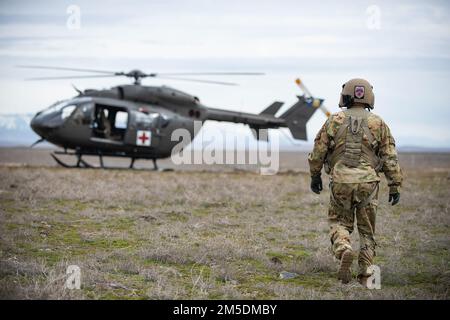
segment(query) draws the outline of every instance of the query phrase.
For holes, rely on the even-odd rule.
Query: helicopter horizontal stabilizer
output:
[[[252,134],[256,140],[261,141],[268,141],[269,139],[267,131],[266,132],[262,131],[259,130],[263,128],[260,126],[250,125],[251,130]],[[275,115],[283,105],[285,103],[277,101],[275,102],[274,102],[261,112],[260,115],[266,115],[275,116]]]
[[[275,115],[283,105],[284,104],[283,102],[275,101],[260,113],[261,114]]]

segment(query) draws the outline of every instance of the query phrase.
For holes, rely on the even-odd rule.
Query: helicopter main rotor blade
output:
[[[113,75],[95,75],[77,76],[70,76],[52,77],[42,77],[28,78],[24,79],[27,81],[44,80],[49,80],[68,79],[74,79],[93,78],[102,78],[115,77],[114,73]]]
[[[88,72],[101,73],[114,75],[117,72],[111,71],[100,70],[90,69],[73,68],[61,67],[45,66],[27,65],[17,65],[16,67],[20,68],[39,69],[59,70],[70,71],[84,72]]]
[[[193,82],[198,82],[211,84],[226,85],[233,86],[237,86],[240,84],[229,82],[214,81],[208,80],[195,79],[185,78],[176,77],[162,76],[157,76],[157,78],[172,80],[188,81]]]
[[[101,78],[108,77],[123,76],[135,79],[135,84],[140,84],[140,79],[147,78],[147,77],[194,82],[235,86],[239,84],[230,82],[195,79],[177,76],[197,76],[201,75],[214,76],[226,75],[233,76],[233,75],[240,76],[245,76],[264,75],[264,73],[256,72],[185,72],[163,73],[145,73],[139,70],[132,70],[129,72],[118,72],[102,70],[78,68],[73,68],[49,66],[31,65],[17,65],[16,67],[20,68],[39,69],[58,70],[82,72],[101,73],[98,75],[68,76],[35,77],[24,79],[27,80],[48,80],[71,79]]]
[[[184,73],[160,73],[150,74],[147,76],[153,76],[157,77],[162,76],[180,76],[178,75],[184,76],[188,76],[192,75],[196,76],[197,75],[209,75],[213,76],[218,75],[233,75],[242,76],[265,75],[265,73],[247,72],[188,72]]]

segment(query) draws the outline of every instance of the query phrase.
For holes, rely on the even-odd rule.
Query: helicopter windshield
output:
[[[42,112],[41,114],[44,115],[46,115],[54,113],[60,110],[66,106],[67,106],[68,102],[67,100],[63,100],[65,101],[60,101],[55,103],[43,111]]]
[[[76,108],[76,106],[74,105],[67,105],[62,108],[61,117],[63,119],[65,119],[71,115]]]
[[[63,120],[69,117],[73,112],[76,108],[78,106],[68,103],[71,101],[62,101],[64,102],[59,102],[55,104],[44,110],[44,111],[40,114],[46,116],[44,115],[57,114],[59,111]]]
[[[46,109],[42,111],[38,114],[42,116],[59,115],[60,113],[61,119],[65,120],[69,115],[70,117],[77,107],[77,106],[81,104],[89,101],[89,99],[79,98],[74,98],[76,99],[71,99],[67,100],[59,101],[55,103]]]

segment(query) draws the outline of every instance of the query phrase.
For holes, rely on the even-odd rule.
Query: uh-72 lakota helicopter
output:
[[[77,90],[78,96],[58,102],[36,114],[31,121],[31,128],[42,138],[33,144],[46,141],[61,147],[65,151],[56,151],[51,154],[57,163],[65,167],[93,167],[82,158],[83,155],[99,156],[100,164],[104,169],[103,156],[126,157],[131,159],[130,168],[132,168],[136,159],[153,159],[154,169],[157,169],[157,159],[170,157],[173,147],[180,142],[171,140],[171,133],[178,128],[186,128],[193,139],[195,135],[194,122],[212,120],[248,124],[257,140],[267,139],[267,135],[259,135],[261,129],[288,127],[294,139],[306,140],[306,124],[318,107],[328,114],[322,103],[323,99],[315,99],[299,79],[295,81],[306,94],[298,97],[298,101],[279,117],[274,116],[284,103],[274,102],[259,114],[254,114],[211,108],[202,104],[198,98],[187,93],[165,86],[141,86],[141,79],[152,77],[227,85],[237,85],[234,83],[185,78],[194,75],[258,75],[262,73],[235,73],[231,72],[221,73],[144,73],[138,69],[126,73],[98,70],[42,66],[18,66],[24,68],[63,70],[96,73],[92,75],[30,78],[26,80],[39,80],[93,78],[123,76],[135,79],[133,84],[121,85],[103,90],[88,89],[83,91]],[[69,165],[58,159],[57,154],[73,155],[77,157],[76,165]]]

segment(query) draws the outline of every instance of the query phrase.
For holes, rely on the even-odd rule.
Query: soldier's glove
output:
[[[391,202],[392,200],[392,206],[393,206],[399,202],[400,198],[400,193],[396,192],[398,193],[390,193],[389,196],[389,201],[387,202]]]
[[[314,193],[319,194],[321,193],[319,192],[323,190],[323,188],[321,176],[320,174],[316,175],[311,176],[311,189]]]

